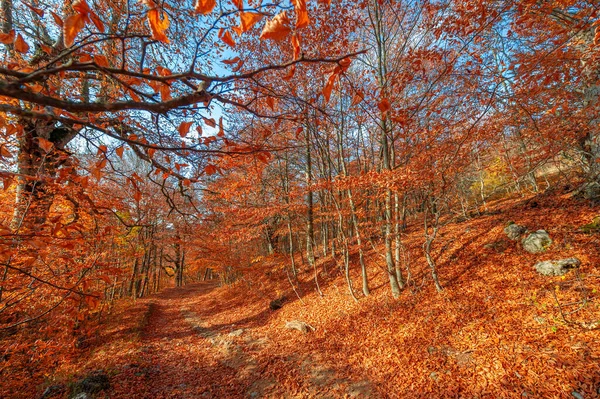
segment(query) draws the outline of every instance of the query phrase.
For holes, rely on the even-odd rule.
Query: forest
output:
[[[600,398],[600,3],[589,0],[0,0],[0,398]]]

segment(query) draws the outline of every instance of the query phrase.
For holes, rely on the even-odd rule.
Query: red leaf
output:
[[[98,30],[99,31],[104,34],[105,28],[103,23],[95,12],[90,12],[89,15],[90,18],[93,23]]]
[[[55,22],[58,26],[62,28],[64,24],[64,22],[60,16],[59,16],[55,13],[51,11],[50,12]]]
[[[192,126],[193,122],[183,122],[179,125],[178,130],[181,138],[182,138],[186,137],[188,133],[191,126]]]
[[[38,15],[38,16],[43,17],[44,15],[44,11],[38,8],[34,7],[31,5],[25,2],[22,3],[26,6]]]
[[[38,138],[39,143],[39,147],[43,149],[47,153],[51,151],[54,145],[53,143],[48,140],[45,139],[40,137],[41,138]]]
[[[99,54],[94,56],[94,61],[98,66],[103,67],[109,67],[109,63],[107,58],[103,55],[102,55]]]
[[[215,126],[216,128],[216,123],[214,119],[212,118],[203,118],[205,123],[209,126],[214,128]]]
[[[21,53],[27,53],[29,50],[29,46],[24,40],[21,34],[18,34],[14,43],[15,50]]]
[[[215,165],[209,164],[204,168],[204,172],[209,176],[215,174],[217,171],[217,169]]]
[[[11,44],[14,42],[15,38],[15,33],[14,29],[6,33],[0,33],[0,43],[5,44]]]
[[[381,113],[385,113],[389,111],[391,109],[391,105],[388,99],[384,98],[378,103],[378,107],[381,112]]]
[[[357,105],[358,104],[364,100],[364,94],[360,90],[356,92],[352,99],[351,106]]]

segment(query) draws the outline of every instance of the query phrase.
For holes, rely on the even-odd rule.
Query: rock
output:
[[[40,399],[50,399],[50,398],[62,396],[62,395],[66,390],[66,386],[62,384],[55,384],[57,385],[52,385],[47,387],[44,391],[40,397]]]
[[[244,329],[238,329],[233,331],[228,334],[229,337],[238,337],[242,335],[245,331]]]
[[[84,399],[91,398],[90,394],[91,395],[110,388],[110,384],[108,376],[102,371],[94,371],[87,376],[82,379],[74,384],[72,391],[73,396],[70,397],[73,399]],[[88,396],[80,396],[84,394]]]
[[[287,322],[285,326],[286,329],[292,329],[297,330],[301,332],[306,333],[310,330],[308,329],[314,330],[314,327],[313,327],[306,323],[301,321],[295,320],[293,321]]]
[[[483,245],[485,249],[492,250],[498,253],[502,253],[508,248],[509,244],[509,242],[505,240],[499,240],[494,242]]]
[[[600,232],[600,216],[596,216],[592,221],[592,222],[581,227],[580,228],[579,230],[584,233],[588,234],[592,234]]]
[[[572,393],[571,393],[574,398],[579,399],[584,399],[584,396],[578,392],[576,391],[572,391]]]
[[[281,297],[270,302],[269,308],[272,310],[277,310],[281,308],[286,300],[286,298],[285,296],[281,296]]]
[[[526,233],[527,230],[526,227],[516,224],[513,222],[509,222],[509,224],[504,228],[504,232],[508,237],[510,240],[517,241],[522,235]]]
[[[583,195],[585,199],[593,200],[600,199],[600,183],[596,182],[592,182],[585,185],[582,191]]]
[[[538,230],[538,231],[531,233],[521,241],[523,248],[528,252],[533,254],[545,252],[549,248],[553,241],[545,230]]]
[[[581,263],[579,259],[575,258],[566,258],[568,259],[545,261],[539,262],[534,265],[534,267],[538,273],[547,276],[558,276],[566,274],[570,269],[577,268]]]

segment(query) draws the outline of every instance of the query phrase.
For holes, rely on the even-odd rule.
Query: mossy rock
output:
[[[592,221],[592,222],[580,227],[580,231],[581,231],[587,234],[592,234],[599,233],[600,231],[600,215],[595,217]]]
[[[93,395],[101,391],[106,390],[110,388],[110,384],[108,375],[102,371],[95,371],[73,384],[71,388],[71,393],[70,397],[73,398],[77,397],[83,393]]]

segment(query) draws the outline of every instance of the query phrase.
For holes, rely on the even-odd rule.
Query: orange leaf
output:
[[[118,156],[122,159],[124,151],[124,147],[122,146],[117,148],[116,147],[115,151]]]
[[[159,89],[162,101],[167,101],[171,99],[171,93],[170,86],[167,84],[162,84]]]
[[[243,8],[243,0],[232,0],[233,4],[239,9],[237,10],[242,10]]]
[[[141,200],[142,196],[141,192],[138,190],[136,190],[134,194],[134,198],[136,202],[139,202]]]
[[[58,26],[62,28],[64,24],[62,18],[55,13],[51,11],[50,12],[55,22]]]
[[[351,106],[357,105],[358,104],[364,100],[364,94],[360,90],[356,92],[352,99]]]
[[[181,137],[182,138],[186,137],[193,122],[183,122],[179,125],[178,130],[178,131]]]
[[[299,58],[301,54],[301,47],[299,39],[297,34],[294,34],[291,40],[293,48],[293,56],[294,60],[300,59]]]
[[[105,145],[100,145],[98,148],[97,155],[105,154],[107,150],[107,146]]]
[[[378,107],[381,112],[384,113],[388,112],[391,108],[391,105],[388,99],[384,98],[378,103]]]
[[[195,7],[195,12],[198,14],[206,15],[212,12],[216,5],[216,0],[196,0]]]
[[[266,23],[263,29],[261,34],[260,39],[264,39],[281,40],[285,38],[289,32],[291,32],[290,22],[284,10],[276,16],[271,20]]]
[[[227,65],[232,65],[238,63],[240,60],[239,56],[234,58],[221,61],[223,63]]]
[[[29,46],[24,40],[20,33],[18,34],[14,43],[15,48],[17,52],[23,53],[27,53],[29,50]]]
[[[204,168],[204,172],[209,176],[215,174],[217,171],[217,169],[215,165],[209,164]]]
[[[310,19],[307,11],[306,0],[293,0],[297,18],[296,19],[296,28],[299,29],[308,26],[310,23]]]
[[[219,131],[217,135],[220,137],[223,137],[225,135],[223,127],[223,119],[222,116],[219,120]]]
[[[38,16],[43,17],[44,15],[44,11],[38,8],[34,7],[31,5],[25,2],[22,3],[26,6],[38,15]]]
[[[89,16],[91,20],[97,29],[102,33],[104,33],[105,29],[104,25],[103,23],[95,12],[90,12]]]
[[[80,31],[84,28],[85,24],[85,17],[80,14],[74,14],[76,15],[69,16],[64,23],[63,26],[64,42],[66,47],[71,47],[73,44],[76,37]]]
[[[341,70],[344,71],[346,71],[349,67],[352,61],[350,58],[345,58],[340,61],[339,62],[340,67],[341,65]]]
[[[7,33],[0,33],[0,43],[5,44],[11,44],[14,42],[15,38],[15,33],[14,29]]]
[[[154,155],[156,151],[156,149],[154,148],[148,148],[147,153],[150,158],[152,158]]]
[[[329,101],[331,94],[335,81],[338,76],[336,73],[331,73],[325,86],[322,92],[324,96],[326,104]]]
[[[109,63],[107,58],[103,55],[95,55],[94,57],[94,61],[98,66],[103,67],[109,67]]]
[[[8,149],[7,149],[5,145],[1,145],[0,148],[0,158],[8,158],[12,157],[12,155]]]
[[[262,19],[263,15],[258,13],[250,12],[240,12],[240,25],[239,29],[241,33],[243,33],[249,30],[257,23]]]
[[[231,35],[229,31],[222,28],[221,28],[219,32],[219,36],[223,42],[230,46],[230,47],[234,47],[236,44]]]
[[[164,14],[156,8],[153,8],[148,11],[147,19],[152,32],[152,38],[158,41],[168,44],[170,42],[165,33],[169,26],[169,20],[167,14]],[[160,17],[164,16],[164,18]]]
[[[91,11],[86,1],[84,0],[78,0],[74,2],[72,6],[75,11],[80,14],[85,15],[89,14]]]
[[[216,123],[214,119],[212,118],[204,118],[204,122],[209,126],[214,128],[215,126],[216,128]]]
[[[159,74],[159,75],[164,76],[168,76],[172,75],[172,71],[169,69],[161,66],[157,66],[156,69]]]
[[[47,153],[51,151],[54,145],[50,141],[40,137],[39,139],[38,137],[39,147],[41,148]]]
[[[266,100],[267,104],[272,111],[276,110],[275,109],[275,99],[271,97],[267,97]]]
[[[283,80],[287,80],[285,81],[292,79],[295,73],[296,67],[296,65],[292,65],[289,69],[287,74],[283,77]]]

